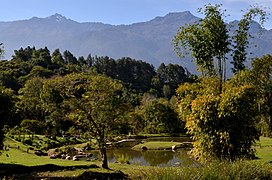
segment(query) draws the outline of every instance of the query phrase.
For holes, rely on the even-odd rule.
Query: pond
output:
[[[162,141],[171,142],[169,141],[178,142],[191,142],[191,141],[190,137],[186,137],[187,136],[183,137],[153,137],[145,139],[145,141]]]
[[[108,149],[107,152],[108,161],[111,162],[121,162],[125,163],[128,162],[131,164],[141,165],[144,166],[163,166],[167,167],[172,166],[180,166],[185,167],[192,166],[196,166],[199,164],[190,158],[189,159],[188,151],[192,150],[188,148],[185,148],[179,149],[175,151],[167,150],[154,150],[140,151],[132,150],[131,147],[120,147],[118,148]],[[154,137],[150,138],[144,139],[138,141],[162,141],[185,142],[189,142],[191,141],[189,137]],[[95,155],[93,156],[99,157],[99,151],[91,151],[91,153]],[[132,145],[133,146],[136,144]]]
[[[132,150],[129,148],[119,148],[117,149],[111,149],[107,150],[107,155],[109,163],[110,162],[118,162],[127,161],[131,164],[141,165],[146,166],[166,166],[164,167],[173,166],[183,166],[181,167],[197,166],[197,162],[196,162],[189,158],[188,154],[186,153],[191,149],[178,149],[178,150],[174,152],[170,150],[156,150],[138,151]],[[99,151],[93,151],[91,153],[95,155],[93,156],[99,157]]]

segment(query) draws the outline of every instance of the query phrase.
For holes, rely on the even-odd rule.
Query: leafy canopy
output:
[[[179,112],[181,119],[185,120],[187,129],[189,134],[192,135],[194,142],[193,156],[201,161],[205,161],[213,159],[225,159],[234,160],[238,158],[246,158],[254,156],[254,152],[251,148],[254,142],[258,139],[259,135],[256,126],[257,121],[254,118],[256,114],[255,99],[255,93],[254,89],[251,85],[238,83],[237,82],[239,78],[238,75],[227,82],[223,84],[223,88],[222,93],[219,89],[219,81],[215,78],[205,78],[196,83],[190,84],[186,83],[178,88],[177,92],[180,99],[179,108]]]

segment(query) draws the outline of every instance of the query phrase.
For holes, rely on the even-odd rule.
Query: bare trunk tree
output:
[[[106,151],[106,147],[104,145],[100,147],[100,151],[102,162],[102,168],[107,169],[109,169],[108,164]]]

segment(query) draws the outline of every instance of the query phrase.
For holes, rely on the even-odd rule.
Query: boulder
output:
[[[59,154],[52,154],[50,157],[50,159],[54,159],[61,158],[61,155]]]
[[[172,151],[175,151],[177,148],[177,146],[175,145],[172,146]]]
[[[67,155],[66,154],[62,154],[61,157],[61,159],[66,159]]]
[[[34,153],[35,155],[40,156],[47,156],[48,154],[44,152],[43,152],[40,150],[35,150]]]
[[[78,161],[79,159],[75,156],[73,156],[72,160],[74,161]]]
[[[71,156],[67,155],[69,156],[66,156],[66,160],[71,160]]]

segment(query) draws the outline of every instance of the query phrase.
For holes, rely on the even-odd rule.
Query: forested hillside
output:
[[[37,122],[37,128],[35,132],[51,133],[58,134],[71,128],[77,124],[71,119],[63,115],[67,113],[62,107],[65,100],[67,102],[67,92],[74,91],[72,96],[76,96],[79,98],[87,91],[76,83],[85,82],[84,78],[91,78],[104,76],[123,85],[122,94],[128,103],[127,107],[132,113],[137,106],[137,112],[131,114],[140,116],[142,123],[130,122],[131,118],[125,121],[126,126],[122,127],[122,133],[127,133],[133,130],[135,132],[168,132],[169,130],[173,132],[178,132],[182,126],[178,127],[174,125],[160,129],[154,129],[150,130],[144,124],[154,119],[141,116],[141,114],[147,113],[149,106],[161,106],[163,113],[165,108],[170,114],[171,118],[166,121],[173,121],[178,122],[175,107],[166,102],[175,95],[175,90],[178,86],[181,83],[194,81],[194,77],[185,69],[181,66],[172,64],[167,65],[161,64],[157,70],[150,64],[143,61],[132,59],[127,57],[116,60],[107,56],[103,57],[92,57],[90,54],[86,59],[83,57],[76,58],[71,52],[65,50],[63,54],[57,49],[52,53],[46,48],[37,49],[34,47],[28,47],[17,50],[10,61],[0,61],[0,67],[1,71],[0,76],[1,87],[9,91],[9,95],[11,95],[13,107],[11,111],[8,107],[5,112],[9,112],[9,118],[6,119],[9,127],[19,126],[25,120]],[[48,127],[52,123],[56,125],[49,130],[39,131],[44,127]],[[67,84],[67,88],[61,81],[71,81],[75,86]],[[53,114],[51,108],[57,108]],[[167,123],[163,120],[155,123]],[[73,79],[74,75],[79,78]],[[153,116],[159,116],[154,113]],[[46,97],[49,95],[53,97]],[[54,83],[60,83],[59,85]]]

